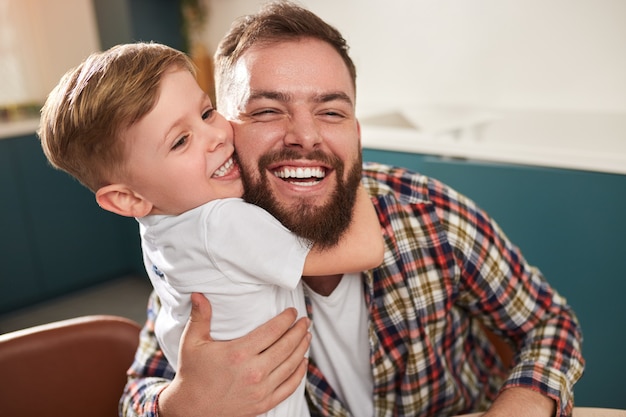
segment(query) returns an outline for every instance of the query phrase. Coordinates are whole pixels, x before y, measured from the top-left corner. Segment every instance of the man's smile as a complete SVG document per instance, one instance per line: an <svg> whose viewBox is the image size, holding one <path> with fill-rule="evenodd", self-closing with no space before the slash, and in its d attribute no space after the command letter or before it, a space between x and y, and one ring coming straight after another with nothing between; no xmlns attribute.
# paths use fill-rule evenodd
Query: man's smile
<svg viewBox="0 0 626 417"><path fill-rule="evenodd" d="M293 184L311 186L318 184L325 178L327 169L319 166L310 167L292 166L281 166L281 167L271 170L274 176Z"/></svg>

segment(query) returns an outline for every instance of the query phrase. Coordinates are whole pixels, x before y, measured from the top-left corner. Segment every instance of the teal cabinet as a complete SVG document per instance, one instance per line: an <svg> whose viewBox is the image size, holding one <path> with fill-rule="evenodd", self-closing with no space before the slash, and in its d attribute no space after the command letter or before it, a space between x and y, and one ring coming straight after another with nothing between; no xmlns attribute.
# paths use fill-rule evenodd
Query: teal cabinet
<svg viewBox="0 0 626 417"><path fill-rule="evenodd" d="M18 164L14 157L15 140L0 140L0 282L0 311L25 303L33 299L33 294L38 293L41 286L40 276L33 245L30 237L28 217L24 207L24 201L22 191L19 186L19 174L17 168Z"/></svg>
<svg viewBox="0 0 626 417"><path fill-rule="evenodd" d="M600 173L467 161L415 154L365 149L364 160L403 166L440 180L472 199L495 219L513 242L519 246L530 263L539 267L553 287L566 297L578 316L583 332L583 354L586 360L585 374L575 387L576 404L580 406L626 408L626 386L623 375L626 370L626 356L623 352L626 345L626 304L623 300L626 293L626 273L624 267L626 256L626 176Z"/></svg>
<svg viewBox="0 0 626 417"><path fill-rule="evenodd" d="M0 246L0 261L3 266L0 273L0 312L4 312L125 274L140 272L141 259L136 220L110 214L98 207L92 193L66 174L50 167L42 152L35 134L22 137L0 140L0 182L2 197L0 216L2 235Z"/></svg>
<svg viewBox="0 0 626 417"><path fill-rule="evenodd" d="M182 29L183 25L181 2L169 0L93 0L101 46L103 50L111 47L117 44L140 41L153 41L165 44L180 50L185 50L185 42Z"/></svg>

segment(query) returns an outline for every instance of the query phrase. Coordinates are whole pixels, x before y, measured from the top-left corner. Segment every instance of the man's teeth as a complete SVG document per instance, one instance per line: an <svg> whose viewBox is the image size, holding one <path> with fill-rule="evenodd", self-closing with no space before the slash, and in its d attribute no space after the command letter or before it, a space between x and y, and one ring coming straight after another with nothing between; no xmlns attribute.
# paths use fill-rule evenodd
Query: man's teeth
<svg viewBox="0 0 626 417"><path fill-rule="evenodd" d="M300 167L296 168L283 168L279 170L274 171L274 176L284 179L294 178L301 179L310 179L312 178L321 179L325 177L325 171L321 168Z"/></svg>
<svg viewBox="0 0 626 417"><path fill-rule="evenodd" d="M221 177L225 175L232 167L234 162L233 161L232 157L231 157L219 168L217 169L213 175L213 177Z"/></svg>
<svg viewBox="0 0 626 417"><path fill-rule="evenodd" d="M275 171L272 173L277 177L294 184L305 186L312 186L319 183L325 176L325 171L323 168L315 167L307 167L289 168L285 167Z"/></svg>

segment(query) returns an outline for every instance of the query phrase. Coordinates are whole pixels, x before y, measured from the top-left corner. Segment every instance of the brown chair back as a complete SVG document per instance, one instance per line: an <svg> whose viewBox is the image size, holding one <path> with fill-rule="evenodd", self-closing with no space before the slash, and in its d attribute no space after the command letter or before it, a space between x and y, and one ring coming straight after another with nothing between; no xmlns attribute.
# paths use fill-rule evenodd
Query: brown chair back
<svg viewBox="0 0 626 417"><path fill-rule="evenodd" d="M96 417L114 417L118 415L118 403L126 382L126 371L131 364L139 341L140 326L132 320L115 316L98 315L81 317L60 321L0 335L0 371L3 381L0 390L0 415L15 417L57 417L91 416Z"/></svg>
<svg viewBox="0 0 626 417"><path fill-rule="evenodd" d="M514 350L501 337L497 335L491 330L480 322L478 323L490 341L493 345L495 349L497 354L501 360L504 365L508 368L512 367L513 361L515 354Z"/></svg>

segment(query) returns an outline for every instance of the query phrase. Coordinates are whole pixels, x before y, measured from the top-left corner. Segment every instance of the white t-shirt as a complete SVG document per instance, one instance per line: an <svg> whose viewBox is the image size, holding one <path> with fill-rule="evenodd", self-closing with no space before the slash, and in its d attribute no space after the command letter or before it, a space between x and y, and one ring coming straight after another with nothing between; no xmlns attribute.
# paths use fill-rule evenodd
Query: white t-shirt
<svg viewBox="0 0 626 417"><path fill-rule="evenodd" d="M178 350L183 330L191 312L190 293L203 292L212 303L211 336L217 340L228 340L242 336L269 320L288 307L296 307L300 316L306 315L301 279L304 262L312 244L295 236L267 212L238 198L227 198L213 201L177 216L155 215L138 218L145 267L162 304L155 326L156 337L169 363L177 370L178 364ZM304 399L304 379L299 390L267 415L273 416L297 417L310 415Z"/></svg>
<svg viewBox="0 0 626 417"><path fill-rule="evenodd" d="M362 417L373 416L373 381L370 352L368 310L364 298L361 274L345 274L338 285L329 296L323 296L314 292L305 285L305 290L311 302L312 310L312 335L310 355L342 401L354 416Z"/></svg>

